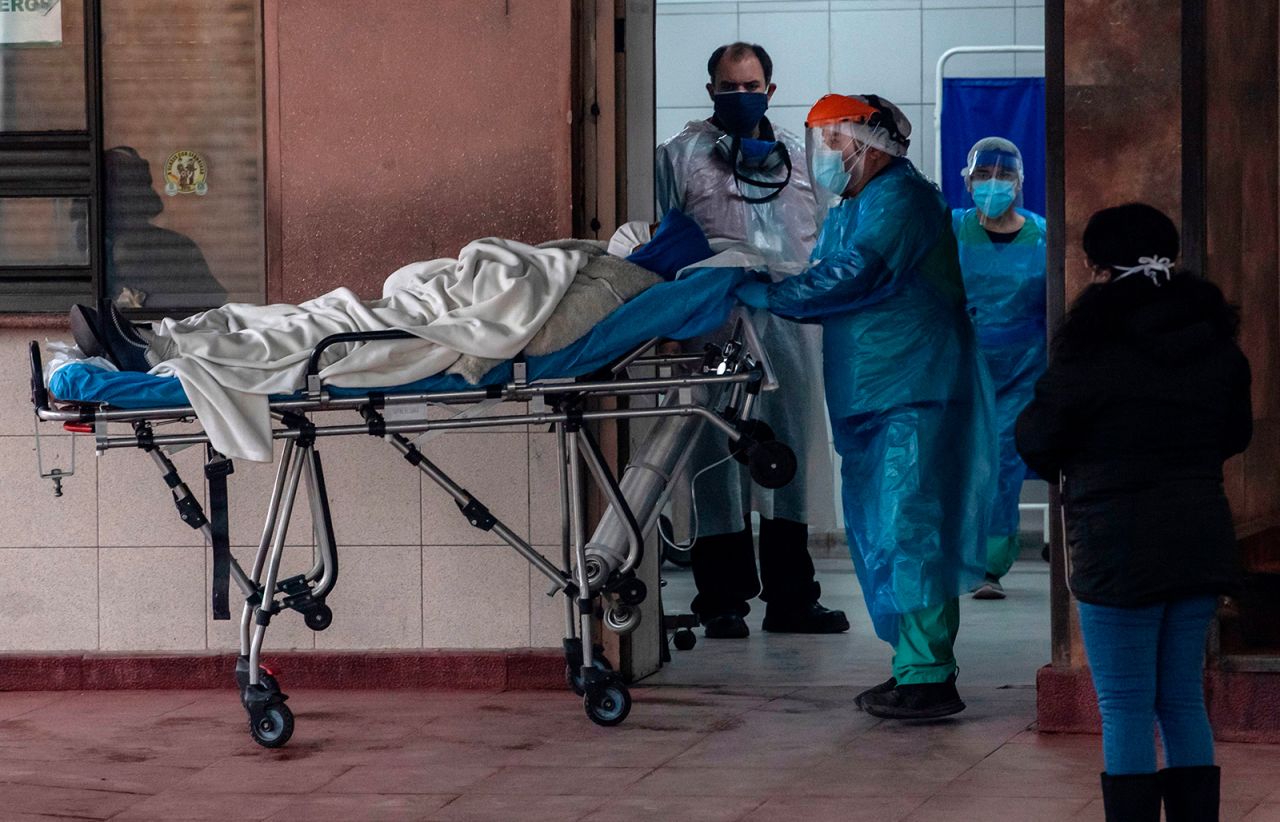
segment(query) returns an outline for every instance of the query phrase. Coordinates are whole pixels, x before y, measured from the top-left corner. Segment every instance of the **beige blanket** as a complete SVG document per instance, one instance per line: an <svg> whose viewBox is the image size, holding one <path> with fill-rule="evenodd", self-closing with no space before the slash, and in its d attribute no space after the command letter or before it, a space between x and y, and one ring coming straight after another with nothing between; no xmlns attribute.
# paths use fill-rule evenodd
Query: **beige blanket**
<svg viewBox="0 0 1280 822"><path fill-rule="evenodd" d="M585 252L590 256L585 265L579 268L561 301L546 322L525 347L524 352L527 356L541 356L560 350L585 336L592 328L623 303L661 281L659 276L637 265L607 254L603 242L570 239L543 243L538 248ZM465 354L447 369L448 373L459 374L471 383L478 383L487 372L503 361Z"/></svg>

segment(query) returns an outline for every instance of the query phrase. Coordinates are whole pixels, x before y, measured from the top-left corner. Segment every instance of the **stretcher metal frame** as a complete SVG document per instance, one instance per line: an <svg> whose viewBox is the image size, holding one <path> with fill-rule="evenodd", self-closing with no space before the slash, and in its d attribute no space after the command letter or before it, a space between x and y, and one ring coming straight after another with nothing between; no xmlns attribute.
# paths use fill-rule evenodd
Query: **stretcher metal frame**
<svg viewBox="0 0 1280 822"><path fill-rule="evenodd" d="M632 702L622 676L610 668L596 637L598 617L612 630L626 634L637 627L646 586L635 574L647 539L673 486L669 481L657 505L636 518L587 423L686 416L719 430L762 484L784 485L796 468L777 452L789 450L751 423L757 393L776 389L777 383L765 352L745 312L735 308L735 331L729 340L700 354L654 355L652 339L601 370L582 378L526 381L524 362L514 362L514 378L506 384L465 390L398 393L370 390L359 396L332 396L319 376L321 354L333 344L405 339L412 335L397 331L339 334L322 340L309 359L304 396L270 402L273 439L284 441L257 551L248 573L229 553L226 477L234 471L233 462L214 450L203 430L166 434L155 429L169 422L199 423L190 405L128 410L99 403L65 402L51 397L44 381L38 343L30 343L31 384L38 443L41 422L61 422L67 431L94 435L96 455L123 448L143 449L157 463L182 520L202 533L214 553L213 618L228 619L227 582L232 580L243 594L235 675L254 741L267 748L286 744L295 724L275 672L262 665L263 640L272 618L286 609L298 610L311 630L326 630L334 616L325 601L338 579L338 549L317 441L331 436L366 435L385 439L404 459L451 496L472 527L494 533L550 581L548 596L564 595L566 682L581 697L590 720L607 727L624 721ZM422 452L409 435L525 425L549 425L556 434L562 532L559 565L536 550ZM611 570L587 555L584 467L612 511L626 523L625 560ZM304 480L315 534L312 567L306 573L282 578L281 565L298 491ZM170 459L170 449L205 444L210 511L208 516ZM464 413L448 419L427 419L429 407L487 403L528 403L527 413L510 415ZM328 411L358 410L363 423L322 425L312 419ZM624 399L618 408L594 409L589 401L610 397ZM647 395L657 399L655 407L628 407L627 399ZM685 469L686 449L668 480ZM128 423L132 434L108 428ZM43 475L61 481L58 470Z"/></svg>

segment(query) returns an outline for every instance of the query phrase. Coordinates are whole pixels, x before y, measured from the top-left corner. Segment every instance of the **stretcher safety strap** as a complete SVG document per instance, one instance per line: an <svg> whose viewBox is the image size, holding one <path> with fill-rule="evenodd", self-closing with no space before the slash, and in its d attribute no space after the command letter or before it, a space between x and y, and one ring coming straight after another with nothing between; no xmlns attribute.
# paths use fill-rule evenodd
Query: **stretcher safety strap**
<svg viewBox="0 0 1280 822"><path fill-rule="evenodd" d="M205 470L209 491L211 536L213 565L212 574L211 606L214 620L230 620L229 591L231 554L229 544L227 477L234 470L232 462L216 452L211 446L207 446L207 459Z"/></svg>

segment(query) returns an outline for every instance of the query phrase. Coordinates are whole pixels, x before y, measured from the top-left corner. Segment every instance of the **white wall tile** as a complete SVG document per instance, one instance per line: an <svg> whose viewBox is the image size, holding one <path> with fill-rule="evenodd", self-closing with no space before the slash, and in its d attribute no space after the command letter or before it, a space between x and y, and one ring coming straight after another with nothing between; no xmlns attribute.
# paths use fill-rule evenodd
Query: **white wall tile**
<svg viewBox="0 0 1280 822"><path fill-rule="evenodd" d="M667 107L657 108L655 112L655 145L659 145L669 138L679 133L690 120L702 120L711 116L712 110L710 100L703 105L696 107Z"/></svg>
<svg viewBox="0 0 1280 822"><path fill-rule="evenodd" d="M657 15L702 14L736 14L737 8L736 2L707 2L707 0L658 0L656 10Z"/></svg>
<svg viewBox="0 0 1280 822"><path fill-rule="evenodd" d="M799 105L809 106L828 91L828 44L829 16L824 12L748 13L744 7L739 19L739 39L761 45L768 51L773 63L773 82L777 84L777 89L770 101L772 106Z"/></svg>
<svg viewBox="0 0 1280 822"><path fill-rule="evenodd" d="M207 605L204 549L190 546L172 547L102 547L99 553L99 589L100 649L105 651L202 650L206 647L205 609Z"/></svg>
<svg viewBox="0 0 1280 822"><path fill-rule="evenodd" d="M1044 45L1045 37L1045 15L1043 6L1025 6L1015 9L1017 44L1022 45ZM1016 72L1017 76L1044 76L1044 54L1017 54L1015 58Z"/></svg>
<svg viewBox="0 0 1280 822"><path fill-rule="evenodd" d="M529 527L529 497L527 436L523 434L497 433L493 434L449 434L430 441L423 448L424 455L489 508L492 513L519 535L527 535ZM422 545L454 545L503 544L496 535L472 527L463 516L451 496L426 477L422 483Z"/></svg>
<svg viewBox="0 0 1280 822"><path fill-rule="evenodd" d="M81 546L96 546L98 540L97 517L98 500L97 485L97 465L90 449L82 442L77 445L76 474L63 481L63 497L55 497L53 483L38 476L35 436L0 436L0 547ZM41 439L46 471L53 466L68 468L71 436Z"/></svg>
<svg viewBox="0 0 1280 822"><path fill-rule="evenodd" d="M775 127L779 127L788 131L799 138L803 146L805 132L804 121L813 104L818 98L805 105L770 107L767 115ZM792 159L799 161L798 157Z"/></svg>
<svg viewBox="0 0 1280 822"><path fill-rule="evenodd" d="M936 139L933 120L936 106L931 104L921 106L921 116L918 134L919 140L921 162L918 166L928 179L934 179L935 175L936 149Z"/></svg>
<svg viewBox="0 0 1280 822"><path fill-rule="evenodd" d="M320 649L360 649L421 647L422 591L421 546L348 546L340 549L340 573L336 587L327 600L335 615L331 626L315 635L315 646Z"/></svg>
<svg viewBox="0 0 1280 822"><path fill-rule="evenodd" d="M923 119L923 106L916 104L907 104L900 107L912 126L908 151L908 158L919 168L923 169L924 147L924 132L932 124L926 124Z"/></svg>
<svg viewBox="0 0 1280 822"><path fill-rule="evenodd" d="M947 49L960 46L997 45L1015 45L1014 8L1008 7L973 9L925 9L923 21L923 67L924 71L923 94L925 100L934 100L936 62ZM980 55L959 55L950 59L946 67L946 77L1012 76L1014 69L1013 55Z"/></svg>
<svg viewBox="0 0 1280 822"><path fill-rule="evenodd" d="M29 435L33 433L33 407L30 401L30 383L28 345L33 340L40 343L42 361L47 361L50 355L44 348L47 338L71 343L70 334L66 330L43 329L0 329L0 361L6 364L0 371L0 435ZM60 426L53 423L44 423L44 429L49 432L59 431Z"/></svg>
<svg viewBox="0 0 1280 822"><path fill-rule="evenodd" d="M191 528L182 521L158 466L147 453L137 449L120 449L109 451L98 459L98 524L99 544L115 546L204 546L204 538L201 532ZM204 473L204 449L196 445L170 456L178 473L209 516Z"/></svg>
<svg viewBox="0 0 1280 822"><path fill-rule="evenodd" d="M831 14L831 54L833 91L841 93L876 93L899 105L922 103L921 56L921 11L910 10L845 12Z"/></svg>
<svg viewBox="0 0 1280 822"><path fill-rule="evenodd" d="M279 440L274 445L275 462L269 464L242 460L235 463L235 471L228 479L229 512L231 541L233 545L257 545L260 539L283 446ZM313 541L313 529L310 511L305 498L305 485L300 483L300 489L292 511L286 537L286 545L311 545ZM335 466L335 470L345 470L345 466ZM322 446L330 440L321 440Z"/></svg>
<svg viewBox="0 0 1280 822"><path fill-rule="evenodd" d="M0 548L0 651L29 651L46 652L96 649L98 626L97 548Z"/></svg>
<svg viewBox="0 0 1280 822"><path fill-rule="evenodd" d="M336 437L318 441L318 451L322 458L334 529L338 545L419 545L421 541L420 499L421 495L421 474L384 440L366 437ZM298 504L305 506L309 504L300 490Z"/></svg>
<svg viewBox="0 0 1280 822"><path fill-rule="evenodd" d="M827 0L740 0L738 8L740 14L772 12L819 12L826 14L830 8ZM743 39L749 40L745 35Z"/></svg>
<svg viewBox="0 0 1280 822"><path fill-rule="evenodd" d="M937 8L944 9L967 9L1002 7L1011 7L1015 5L1015 0L922 0L922 4L925 9Z"/></svg>
<svg viewBox="0 0 1280 822"><path fill-rule="evenodd" d="M546 577L530 566L529 570L530 586L530 631L529 646L537 648L561 648L566 629L565 618L565 597L561 592L552 597L545 594L551 586ZM560 546L544 546L537 549L558 564Z"/></svg>
<svg viewBox="0 0 1280 822"><path fill-rule="evenodd" d="M830 11L834 13L852 11L878 11L908 9L920 10L921 6L921 0L831 0Z"/></svg>
<svg viewBox="0 0 1280 822"><path fill-rule="evenodd" d="M707 61L716 48L738 39L738 16L733 13L716 14L658 15L655 19L656 41L655 67L656 99L664 106L710 106L705 86L708 81L706 66Z"/></svg>
<svg viewBox="0 0 1280 822"><path fill-rule="evenodd" d="M422 591L423 646L430 648L508 648L527 647L530 639L530 591L529 566L525 559L507 547L477 546L424 546L422 557L423 582Z"/></svg>
<svg viewBox="0 0 1280 822"><path fill-rule="evenodd" d="M201 599L206 625L207 648L239 651L239 623L245 598L233 581L230 586L229 599L231 620L213 620L209 601L212 582L211 562L206 562L206 578ZM264 657L270 659L270 650L295 649L310 649L315 647L315 633L306 627L301 614L291 609L274 616L267 630L264 643ZM303 546L286 546L279 575L284 578L307 572L313 566L312 550ZM232 547L232 553L247 575L252 573L252 564L256 551L255 547ZM337 588L343 587L347 550L339 546L339 577ZM334 624L344 616L335 612Z"/></svg>

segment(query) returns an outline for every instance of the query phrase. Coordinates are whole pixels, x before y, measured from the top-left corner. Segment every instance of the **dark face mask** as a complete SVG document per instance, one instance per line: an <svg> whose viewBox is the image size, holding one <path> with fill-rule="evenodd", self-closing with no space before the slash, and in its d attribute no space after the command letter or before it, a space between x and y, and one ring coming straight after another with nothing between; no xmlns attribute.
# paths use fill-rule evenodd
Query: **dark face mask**
<svg viewBox="0 0 1280 822"><path fill-rule="evenodd" d="M732 92L714 94L714 110L716 119L730 135L742 137L750 137L768 108L768 94L760 92Z"/></svg>

